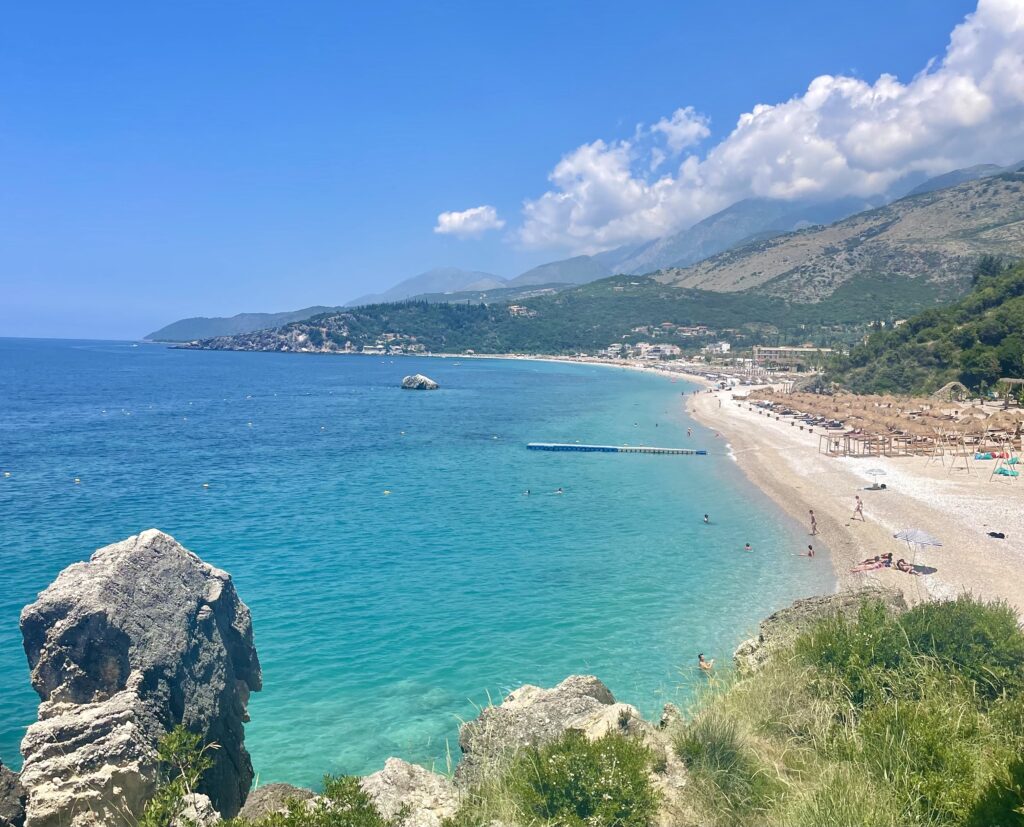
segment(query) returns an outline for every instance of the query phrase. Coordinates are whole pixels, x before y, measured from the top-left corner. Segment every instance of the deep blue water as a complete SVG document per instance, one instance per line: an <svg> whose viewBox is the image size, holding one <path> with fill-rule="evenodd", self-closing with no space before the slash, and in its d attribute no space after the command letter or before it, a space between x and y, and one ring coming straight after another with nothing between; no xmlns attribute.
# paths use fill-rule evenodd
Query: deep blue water
<svg viewBox="0 0 1024 827"><path fill-rule="evenodd" d="M240 596L251 607L266 689L252 698L246 737L260 780L315 784L322 774L373 772L389 754L444 768L447 748L457 760L457 725L479 706L526 681L547 686L580 671L599 675L618 697L653 715L667 700L685 701L701 679L694 667L697 650L724 661L764 614L800 596L833 588L827 555L811 560L791 555L805 544L803 533L750 484L713 434L685 418L681 394L690 386L625 370L549 363L177 351L149 344L0 340L0 473L0 588L0 759L17 766L17 745L36 708L17 626L19 611L66 566L102 546L153 526L169 532L201 557L233 574ZM541 453L525 450L527 441L573 441L709 447L708 457ZM440 392L407 392L397 388L403 374L424 372L442 383Z"/></svg>

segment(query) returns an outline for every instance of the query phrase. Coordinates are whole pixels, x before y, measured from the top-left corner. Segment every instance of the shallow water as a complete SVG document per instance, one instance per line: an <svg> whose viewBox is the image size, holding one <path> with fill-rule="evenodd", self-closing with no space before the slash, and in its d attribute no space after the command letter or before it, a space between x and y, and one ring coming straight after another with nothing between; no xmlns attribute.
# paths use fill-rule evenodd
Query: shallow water
<svg viewBox="0 0 1024 827"><path fill-rule="evenodd" d="M457 722L523 682L549 685L580 671L599 675L617 696L652 716L668 700L684 702L703 678L694 667L697 650L723 661L766 613L800 596L833 588L827 555L811 561L791 554L805 545L804 533L749 484L713 434L684 416L679 382L606 367L508 361L196 352L121 343L0 340L0 472L0 560L0 759L17 766L17 743L36 711L16 619L21 608L65 566L144 528L160 527L211 563L230 571L253 616L266 689L251 699L247 740L260 780L315 784L324 772L361 773L377 770L389 754L445 768L448 751L457 760ZM574 441L708 447L708 457L527 452L526 441ZM402 375L423 372L442 383L437 392L400 391Z"/></svg>

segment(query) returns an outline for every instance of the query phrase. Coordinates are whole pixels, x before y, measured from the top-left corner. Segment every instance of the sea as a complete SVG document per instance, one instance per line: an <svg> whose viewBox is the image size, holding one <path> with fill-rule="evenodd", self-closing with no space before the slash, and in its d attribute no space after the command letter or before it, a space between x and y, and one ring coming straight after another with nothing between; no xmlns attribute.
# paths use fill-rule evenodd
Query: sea
<svg viewBox="0 0 1024 827"><path fill-rule="evenodd" d="M393 755L445 772L458 760L458 725L524 683L550 687L570 674L597 674L617 697L655 718L667 701L686 706L709 681L695 666L699 651L725 669L736 645L755 631L759 619L799 597L835 589L828 555L801 557L807 534L747 480L722 437L688 418L683 405L695 386L661 376L613 367L518 360L205 352L126 342L0 339L0 761L17 768L19 742L37 710L18 626L19 612L66 567L101 547L152 527L168 532L203 559L231 573L241 598L251 609L265 687L250 700L246 740L261 784L277 781L316 786L324 774L368 774ZM530 441L706 448L707 456L537 452L526 448ZM402 377L419 371L441 383L438 391L400 390Z"/></svg>

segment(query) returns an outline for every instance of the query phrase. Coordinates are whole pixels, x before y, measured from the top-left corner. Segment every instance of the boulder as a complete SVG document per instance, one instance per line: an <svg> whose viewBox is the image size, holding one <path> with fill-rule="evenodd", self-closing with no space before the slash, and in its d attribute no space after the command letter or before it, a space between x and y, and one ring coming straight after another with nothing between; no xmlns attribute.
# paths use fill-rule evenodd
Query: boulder
<svg viewBox="0 0 1024 827"><path fill-rule="evenodd" d="M273 783L258 787L251 791L239 813L239 818L254 821L273 815L285 812L289 801L306 801L315 797L313 791L283 783Z"/></svg>
<svg viewBox="0 0 1024 827"><path fill-rule="evenodd" d="M855 590L845 590L829 596L820 596L797 600L792 605L774 613L760 623L758 635L741 643L734 653L734 662L739 672L756 671L766 662L772 652L792 644L799 635L826 617L840 615L851 618L855 617L865 599L881 601L891 613L897 614L907 610L907 605L900 591L876 586L869 586Z"/></svg>
<svg viewBox="0 0 1024 827"><path fill-rule="evenodd" d="M213 764L199 787L219 813L229 818L238 812L254 777L242 730L249 693L261 689L261 670L254 645L249 610L239 599L228 574L207 564L163 532L152 529L96 551L88 562L69 565L21 616L21 628L33 686L41 698L38 721L30 726L21 745L24 761L21 781L28 793L27 827L116 827L133 824L156 786L156 745L162 734L180 723L219 747L211 752Z"/></svg>
<svg viewBox="0 0 1024 827"><path fill-rule="evenodd" d="M438 383L431 379L421 374L406 376L402 381L401 387L404 389L425 390L434 390L439 388Z"/></svg>
<svg viewBox="0 0 1024 827"><path fill-rule="evenodd" d="M19 776L0 762L0 827L22 827L25 822L26 793L19 780Z"/></svg>
<svg viewBox="0 0 1024 827"><path fill-rule="evenodd" d="M371 799L386 821L401 816L400 827L440 827L446 819L454 815L458 806L458 795L454 784L446 777L396 758L388 758L382 770L362 779L360 783L363 790Z"/></svg>
<svg viewBox="0 0 1024 827"><path fill-rule="evenodd" d="M605 685L594 676L570 676L553 688L545 689L527 684L509 694L500 705L486 708L477 719L465 723L460 727L459 740L462 756L455 773L455 782L460 786L471 786L524 747L541 745L554 740L571 728L600 728L608 726L609 707L615 706L615 699ZM617 711L611 716L617 718Z"/></svg>
<svg viewBox="0 0 1024 827"><path fill-rule="evenodd" d="M207 795L196 793L185 795L181 814L172 823L171 827L215 827L223 821Z"/></svg>

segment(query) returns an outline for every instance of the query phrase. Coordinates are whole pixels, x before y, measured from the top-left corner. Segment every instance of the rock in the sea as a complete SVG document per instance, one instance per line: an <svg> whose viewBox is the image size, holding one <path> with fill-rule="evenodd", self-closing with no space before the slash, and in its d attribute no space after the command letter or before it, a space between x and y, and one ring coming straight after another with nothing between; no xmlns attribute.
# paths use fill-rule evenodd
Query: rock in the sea
<svg viewBox="0 0 1024 827"><path fill-rule="evenodd" d="M0 762L0 827L22 827L25 822L26 793L19 780L19 776Z"/></svg>
<svg viewBox="0 0 1024 827"><path fill-rule="evenodd" d="M229 574L210 566L161 531L150 530L94 552L89 562L71 565L21 614L21 628L33 686L41 697L38 721L30 726L21 746L24 759L21 781L28 793L27 827L117 827L134 823L156 786L156 744L163 733L180 723L219 746L210 752L214 763L198 790L209 797L217 811L228 818L237 813L253 780L253 769L243 742L248 694L261 688L261 670L254 645L249 610L238 598Z"/></svg>
<svg viewBox="0 0 1024 827"><path fill-rule="evenodd" d="M382 770L362 779L360 783L363 790L372 800L385 819L394 819L402 813L401 827L441 827L445 819L452 817L458 808L458 795L454 784L446 777L396 758L389 758Z"/></svg>
<svg viewBox="0 0 1024 827"><path fill-rule="evenodd" d="M312 790L296 787L283 783L273 783L257 787L251 791L238 815L242 819L256 821L269 816L285 812L289 801L306 801L315 797Z"/></svg>
<svg viewBox="0 0 1024 827"><path fill-rule="evenodd" d="M434 390L439 388L438 383L431 379L421 374L406 376L402 381L401 387L404 389L427 390Z"/></svg>
<svg viewBox="0 0 1024 827"><path fill-rule="evenodd" d="M772 652L792 644L799 635L826 617L840 615L850 618L855 617L863 602L867 600L879 601L892 613L897 614L907 610L907 605L901 593L896 590L874 586L869 586L858 590L847 590L828 596L820 596L797 600L791 605L774 613L760 623L758 635L741 643L734 653L734 661L738 670L748 672L757 670L767 661Z"/></svg>

